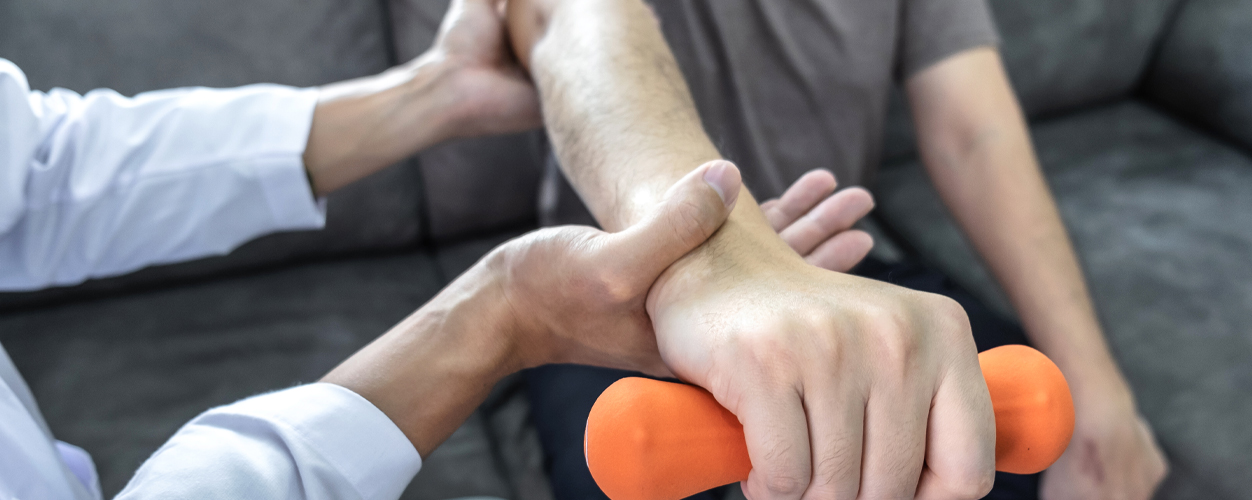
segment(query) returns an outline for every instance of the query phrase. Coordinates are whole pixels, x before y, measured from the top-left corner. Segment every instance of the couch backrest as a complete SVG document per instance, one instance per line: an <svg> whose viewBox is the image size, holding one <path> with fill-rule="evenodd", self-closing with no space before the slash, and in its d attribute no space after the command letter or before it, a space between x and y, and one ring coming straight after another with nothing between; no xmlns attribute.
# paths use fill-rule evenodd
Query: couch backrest
<svg viewBox="0 0 1252 500"><path fill-rule="evenodd" d="M1154 48L1168 22L1177 0L990 0L1002 39L1002 51L1013 86L1029 115L1057 113L1126 96L1136 88L1148 65Z"/></svg>
<svg viewBox="0 0 1252 500"><path fill-rule="evenodd" d="M380 1L352 0L216 0L208 2L152 0L111 0L103 3L74 0L6 0L0 3L0 56L12 60L26 72L33 88L65 87L81 92L104 86L128 94L149 90L192 85L226 87L262 82L310 86L376 73L390 66L390 41L386 39L385 5ZM120 278L100 280L69 290L56 290L33 294L0 294L0 306L38 302L47 298L196 277L312 256L415 245L419 234L420 183L415 168L402 164L333 194L328 201L328 224L323 231L271 235L251 242L228 256L153 268Z"/></svg>
<svg viewBox="0 0 1252 500"><path fill-rule="evenodd" d="M1147 99L1176 114L1232 141L1248 150L1252 150L1252 3L1245 0L1187 0L1162 42L1159 53L1150 70L1144 85L1144 94Z"/></svg>
<svg viewBox="0 0 1252 500"><path fill-rule="evenodd" d="M1148 67L1155 48L1180 0L989 0L1001 38L1000 48L1011 82L1027 114L1034 119L1042 115L1062 113L1130 95L1139 85ZM892 102L886 137L885 162L889 163L912 155L914 138L905 101L897 99Z"/></svg>

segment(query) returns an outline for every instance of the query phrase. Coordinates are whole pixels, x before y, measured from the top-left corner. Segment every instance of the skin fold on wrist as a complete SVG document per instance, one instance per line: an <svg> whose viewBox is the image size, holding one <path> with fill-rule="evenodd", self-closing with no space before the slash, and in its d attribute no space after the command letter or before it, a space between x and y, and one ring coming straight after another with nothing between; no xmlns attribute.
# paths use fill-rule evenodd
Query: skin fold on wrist
<svg viewBox="0 0 1252 500"><path fill-rule="evenodd" d="M786 244L768 224L758 206L745 189L739 195L739 201L730 217L710 239L674 264L659 277L652 287L647 299L647 309L650 315L655 311L656 304L670 301L684 294L686 290L707 283L712 275L737 268L756 266L767 260L771 262L792 262L797 265L808 266L801 257Z"/></svg>

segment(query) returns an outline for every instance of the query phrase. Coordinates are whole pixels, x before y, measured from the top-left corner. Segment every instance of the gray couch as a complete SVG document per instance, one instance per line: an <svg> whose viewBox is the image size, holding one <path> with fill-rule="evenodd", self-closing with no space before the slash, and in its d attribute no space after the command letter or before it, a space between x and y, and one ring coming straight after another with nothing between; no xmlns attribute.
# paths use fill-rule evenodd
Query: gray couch
<svg viewBox="0 0 1252 500"><path fill-rule="evenodd" d="M1091 277L1092 288L1113 346L1174 467L1161 498L1244 498L1252 491L1252 397L1252 338L1241 322L1252 314L1252 4L1238 0L992 0L1012 80L1032 119L1039 155ZM494 245L535 225L538 187L549 149L541 132L444 144L331 196L325 230L265 236L226 256L155 268L68 288L0 296L0 338L32 386L56 435L86 448L97 459L106 495L118 492L139 463L184 422L202 410L252 394L313 380L417 307ZM25 69L35 89L112 87L124 93L186 85L229 86L260 82L315 85L376 72L419 53L430 44L448 0L220 0L215 2L12 0L0 3L0 54ZM451 440L429 458L405 498L447 498L475 495L537 500L551 497L521 383L512 378L502 384ZM1007 315L1012 311L945 213L917 164L906 111L897 104L889 122L884 166L876 184L881 257L909 256L935 264Z"/></svg>

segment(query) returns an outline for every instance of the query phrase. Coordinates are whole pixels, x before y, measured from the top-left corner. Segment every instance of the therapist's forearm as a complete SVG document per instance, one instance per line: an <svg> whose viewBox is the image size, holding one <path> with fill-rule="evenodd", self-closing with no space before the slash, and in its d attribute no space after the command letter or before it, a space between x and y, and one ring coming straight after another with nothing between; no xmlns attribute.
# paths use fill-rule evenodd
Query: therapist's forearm
<svg viewBox="0 0 1252 500"><path fill-rule="evenodd" d="M304 160L315 194L324 195L395 163L425 148L454 136L460 103L457 92L450 83L453 71L445 61L437 57L421 57L409 63L391 69L378 75L332 84L319 89L320 95L314 114Z"/></svg>
<svg viewBox="0 0 1252 500"><path fill-rule="evenodd" d="M322 380L348 388L373 403L400 428L423 457L427 456L461 424L485 398L499 378L529 365L519 356L518 335L496 274L486 266L473 267L420 309L327 374Z"/></svg>

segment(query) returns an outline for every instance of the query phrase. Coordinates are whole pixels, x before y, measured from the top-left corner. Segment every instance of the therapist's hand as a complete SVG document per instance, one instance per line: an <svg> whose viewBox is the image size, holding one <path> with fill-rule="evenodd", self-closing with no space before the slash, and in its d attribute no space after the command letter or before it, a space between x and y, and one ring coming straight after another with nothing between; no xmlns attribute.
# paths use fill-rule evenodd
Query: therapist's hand
<svg viewBox="0 0 1252 500"><path fill-rule="evenodd" d="M1137 413L1134 397L1113 366L1102 367L1111 372L1105 377L1087 376L1086 380L1097 384L1070 384L1074 395L1075 429L1069 446L1057 462L1044 472L1040 486L1040 498L1044 500L1150 500L1169 471L1168 464L1146 420Z"/></svg>
<svg viewBox="0 0 1252 500"><path fill-rule="evenodd" d="M701 165L669 189L661 205L642 222L612 235L590 227L568 226L538 230L505 245L487 259L504 279L503 287L526 340L523 346L528 366L550 363L575 363L636 370L663 376L672 375L661 361L644 302L655 280L674 262L704 242L718 229L734 207L741 186L740 173L731 163L719 160Z"/></svg>
<svg viewBox="0 0 1252 500"><path fill-rule="evenodd" d="M584 226L556 227L533 232L503 244L451 283L431 301L326 375L322 381L344 386L370 401L397 424L424 457L460 425L501 377L523 368L557 362L580 363L635 369L665 374L643 303L657 275L720 229L734 205L741 188L739 170L722 160L698 168L673 186L659 206L643 221L623 231L612 234Z"/></svg>
<svg viewBox="0 0 1252 500"><path fill-rule="evenodd" d="M451 131L455 136L462 137L518 132L541 127L542 123L538 94L527 73L518 64L506 39L502 10L503 1L489 0L454 0L444 19L434 45L424 57L432 57L446 62L451 68L450 87L455 93L457 105Z"/></svg>
<svg viewBox="0 0 1252 500"><path fill-rule="evenodd" d="M453 0L433 47L415 59L377 75L321 86L303 159L315 193L321 196L402 160L430 146L449 139L524 131L541 126L538 97L526 74L516 64L508 46L497 0Z"/></svg>

